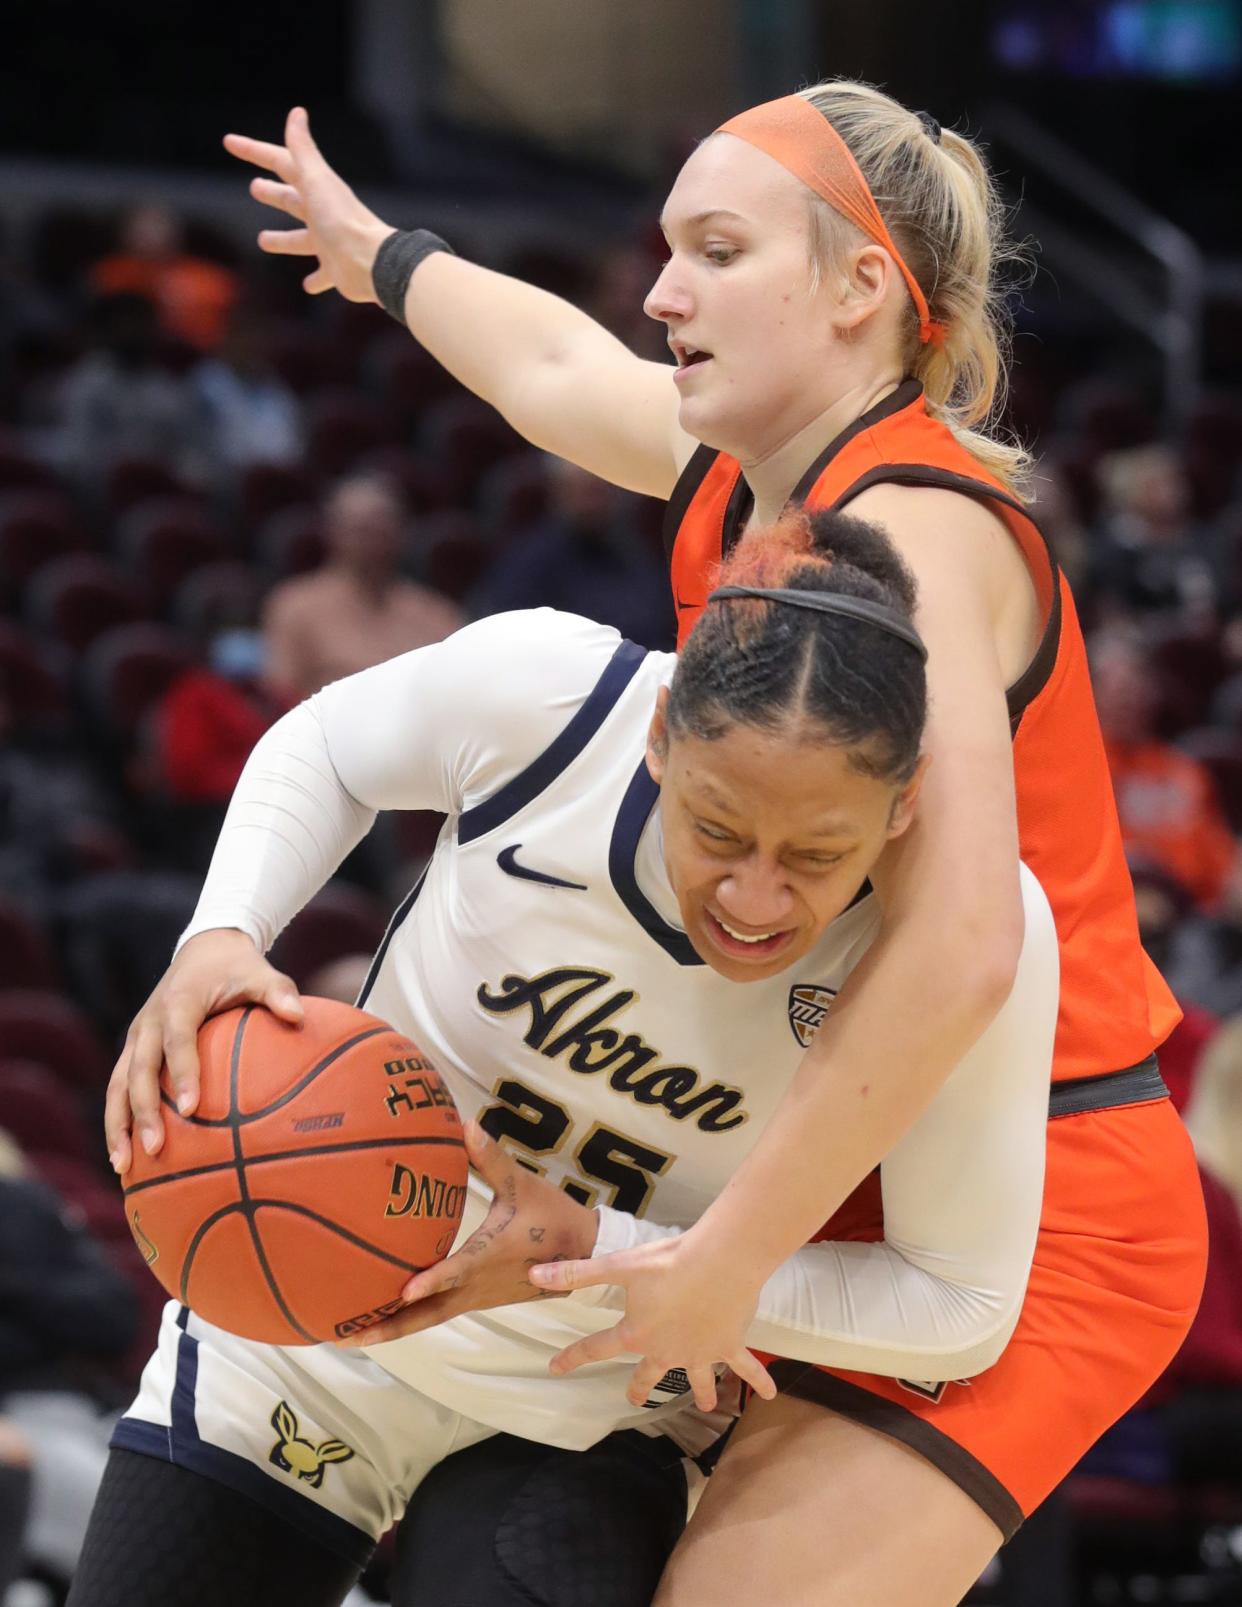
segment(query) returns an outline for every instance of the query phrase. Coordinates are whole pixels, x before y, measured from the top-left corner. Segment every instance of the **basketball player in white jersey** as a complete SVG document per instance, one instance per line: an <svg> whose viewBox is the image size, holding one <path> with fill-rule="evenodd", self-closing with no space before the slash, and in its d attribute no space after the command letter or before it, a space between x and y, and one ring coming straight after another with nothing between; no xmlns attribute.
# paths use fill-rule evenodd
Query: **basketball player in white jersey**
<svg viewBox="0 0 1242 1607"><path fill-rule="evenodd" d="M451 1454L506 1434L494 1514L476 1485L462 1531L415 1529L398 1568L397 1602L486 1607L595 1601L646 1607L686 1516L686 1462L709 1453L729 1420L669 1375L632 1396L631 1361L619 1356L559 1377L548 1368L561 1349L616 1322L608 1288L542 1301L527 1276L531 1259L592 1255L691 1228L745 1156L880 921L886 854L911 823L924 768L925 652L913 626L914 582L881 532L835 513L789 517L743 542L681 657L641 651L600 625L547 610L499 616L325 689L279 722L257 746L236 791L192 926L167 976L139 1017L109 1091L109 1145L151 1126L164 1050L181 1084L203 1016L245 998L274 1005L289 986L260 956L385 808L439 808L449 817L425 876L394 916L359 1002L409 1034L433 1058L465 1118L501 1143L476 1140L462 1280L354 1348L278 1348L232 1337L172 1303L136 1400L121 1421L71 1604L271 1601L332 1605L429 1474ZM998 1357L1018 1317L1039 1221L1057 979L1056 935L1039 885L1024 871L1026 942L1011 1000L883 1165L885 1241L807 1245L769 1281L748 1343L783 1356L908 1379L920 1390L979 1373ZM954 1477L993 1546L1000 1526L971 1470L920 1445L925 1477ZM781 1523L776 1513L755 1545L755 1564L778 1602ZM769 1395L768 1375L743 1351L732 1369Z"/></svg>

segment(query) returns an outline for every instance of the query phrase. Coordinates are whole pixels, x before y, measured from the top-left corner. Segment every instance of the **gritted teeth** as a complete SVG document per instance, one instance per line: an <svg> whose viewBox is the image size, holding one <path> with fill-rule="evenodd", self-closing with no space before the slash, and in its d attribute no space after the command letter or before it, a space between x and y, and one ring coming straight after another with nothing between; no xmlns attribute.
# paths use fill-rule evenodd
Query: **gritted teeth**
<svg viewBox="0 0 1242 1607"><path fill-rule="evenodd" d="M736 940L746 943L758 943L766 941L779 934L774 931L761 934L744 934L733 929L724 921L718 917L715 917L723 930Z"/></svg>

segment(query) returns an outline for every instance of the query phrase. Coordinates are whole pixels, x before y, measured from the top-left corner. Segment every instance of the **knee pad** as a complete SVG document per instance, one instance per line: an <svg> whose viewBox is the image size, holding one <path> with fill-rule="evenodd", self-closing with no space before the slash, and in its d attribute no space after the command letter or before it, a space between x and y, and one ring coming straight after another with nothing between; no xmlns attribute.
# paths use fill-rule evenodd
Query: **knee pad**
<svg viewBox="0 0 1242 1607"><path fill-rule="evenodd" d="M666 1563L686 1521L686 1480L680 1461L654 1460L641 1449L633 1455L606 1442L585 1453L565 1453L533 1469L507 1503L495 1533L494 1556L499 1573L513 1588L517 1599L534 1607L648 1607Z"/></svg>

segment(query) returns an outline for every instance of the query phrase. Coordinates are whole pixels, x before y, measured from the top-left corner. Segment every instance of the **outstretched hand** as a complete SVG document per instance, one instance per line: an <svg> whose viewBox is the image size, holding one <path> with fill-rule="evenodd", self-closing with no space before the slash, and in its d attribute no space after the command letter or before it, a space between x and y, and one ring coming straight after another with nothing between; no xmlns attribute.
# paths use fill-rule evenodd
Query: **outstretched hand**
<svg viewBox="0 0 1242 1607"><path fill-rule="evenodd" d="M325 160L311 134L307 110L297 106L288 113L283 146L232 133L224 136L224 147L238 159L276 175L275 179L262 177L252 178L249 191L257 200L296 219L303 227L292 229L264 229L257 237L261 249L271 254L318 258L318 266L302 280L305 291L314 295L335 289L350 302L376 302L371 273L380 243L395 230L370 211Z"/></svg>
<svg viewBox="0 0 1242 1607"><path fill-rule="evenodd" d="M717 1405L716 1364L724 1363L763 1399L774 1398L777 1389L767 1370L745 1345L744 1338L757 1309L758 1292L739 1277L736 1267L725 1263L695 1238L693 1228L681 1236L586 1260L532 1266L529 1280L541 1290L562 1294L598 1284L618 1285L626 1290L626 1315L617 1325L574 1342L552 1359L550 1370L558 1376L591 1362L634 1353L641 1357L625 1393L632 1404L642 1405L661 1378L670 1370L684 1368L698 1408L709 1412Z"/></svg>
<svg viewBox="0 0 1242 1607"><path fill-rule="evenodd" d="M526 1277L533 1265L573 1257L589 1257L598 1232L597 1214L573 1200L563 1190L513 1161L474 1121L465 1126L466 1149L471 1166L493 1190L493 1202L483 1223L455 1253L408 1281L401 1293L408 1307L387 1320L339 1342L352 1347L375 1345L424 1330L467 1312L543 1298L558 1291L538 1290Z"/></svg>

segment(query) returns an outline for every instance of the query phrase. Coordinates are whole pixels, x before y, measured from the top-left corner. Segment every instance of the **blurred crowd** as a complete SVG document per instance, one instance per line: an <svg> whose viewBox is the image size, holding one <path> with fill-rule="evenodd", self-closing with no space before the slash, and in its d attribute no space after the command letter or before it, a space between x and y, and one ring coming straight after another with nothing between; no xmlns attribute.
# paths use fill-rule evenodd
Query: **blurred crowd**
<svg viewBox="0 0 1242 1607"><path fill-rule="evenodd" d="M190 912L231 790L253 742L282 711L336 677L441 637L489 611L545 604L594 616L648 647L671 647L675 627L660 547L662 508L531 450L375 309L301 297L295 282L202 225L149 204L118 218L51 212L18 241L0 239L0 1601L6 1563L56 1600L72 1568L111 1426L148 1351L161 1295L129 1236L100 1136L103 1085L130 1018L159 975ZM1082 612L1145 941L1186 1009L1161 1065L1198 1145L1213 1223L1213 1263L1201 1322L1159 1390L1111 1434L1051 1504L1040 1531L1041 1607L1068 1603L1047 1572L1076 1547L1080 1567L1241 1577L1242 1399L1242 495L1242 397L1210 394L1178 433L1167 431L1140 386L1079 368L1072 350L1019 347L1012 422L1040 453L1037 508ZM436 840L436 817L387 817L280 939L274 959L304 990L352 999L363 961ZM657 263L643 244L620 244L600 262L550 256L515 266L576 298L644 356L663 356L662 334L639 311Z"/></svg>

